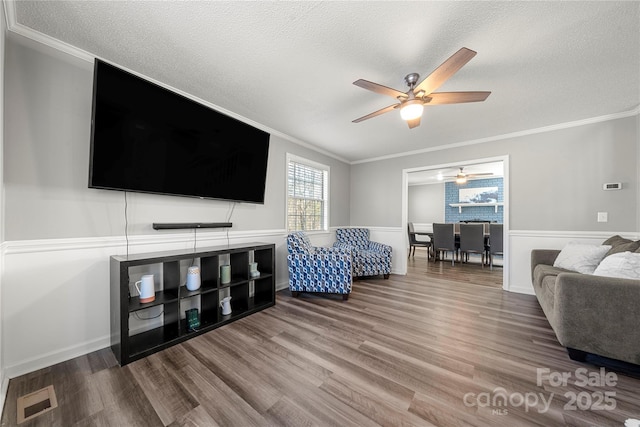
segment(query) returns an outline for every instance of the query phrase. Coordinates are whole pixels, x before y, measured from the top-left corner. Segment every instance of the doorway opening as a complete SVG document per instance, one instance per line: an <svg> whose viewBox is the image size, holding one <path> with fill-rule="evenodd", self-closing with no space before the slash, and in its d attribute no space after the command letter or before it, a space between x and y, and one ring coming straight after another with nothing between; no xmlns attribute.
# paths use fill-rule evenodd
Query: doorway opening
<svg viewBox="0 0 640 427"><path fill-rule="evenodd" d="M459 223L484 223L487 231L490 224L503 224L503 256L493 256L493 269L502 271L501 287L505 290L509 289L508 277L509 263L508 249L509 211L508 194L508 156L479 159L473 159L443 164L429 165L403 170L402 216L404 229L408 230L410 222L416 232L427 234L433 231L433 223L454 223L459 231ZM482 263L480 255L476 259L470 259L469 267L474 263L481 269ZM441 265L444 270L444 262L432 262L428 265L433 269ZM418 254L426 258L427 250L419 247ZM407 233L407 251L409 248L409 238ZM405 253L405 259L409 258L409 253ZM451 271L461 272L462 268ZM457 265L463 264L458 260Z"/></svg>

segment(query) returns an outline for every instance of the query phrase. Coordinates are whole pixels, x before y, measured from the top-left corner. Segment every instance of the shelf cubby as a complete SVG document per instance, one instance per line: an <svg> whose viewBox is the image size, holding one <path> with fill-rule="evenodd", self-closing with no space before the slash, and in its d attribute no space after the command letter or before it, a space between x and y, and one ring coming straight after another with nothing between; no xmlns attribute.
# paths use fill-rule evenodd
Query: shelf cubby
<svg viewBox="0 0 640 427"><path fill-rule="evenodd" d="M133 312L153 307L155 306L167 304L178 301L178 291L173 289L165 291L163 290L155 292L155 300L151 302L145 303L141 303L138 296L134 296L129 298L128 309L129 312Z"/></svg>
<svg viewBox="0 0 640 427"><path fill-rule="evenodd" d="M263 305L273 303L275 300L275 289L270 286L272 280L272 275L266 275L261 277L254 281L254 305Z"/></svg>
<svg viewBox="0 0 640 427"><path fill-rule="evenodd" d="M151 354L161 348L165 348L163 346L166 342L170 342L178 338L179 334L179 330L176 324L166 324L163 326L128 337L129 345L129 357L136 359Z"/></svg>

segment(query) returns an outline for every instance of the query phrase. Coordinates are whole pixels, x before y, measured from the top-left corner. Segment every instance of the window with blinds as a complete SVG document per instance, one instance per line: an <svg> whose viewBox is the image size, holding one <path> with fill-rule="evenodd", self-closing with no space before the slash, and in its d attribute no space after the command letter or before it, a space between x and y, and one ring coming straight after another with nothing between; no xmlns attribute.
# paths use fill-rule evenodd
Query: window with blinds
<svg viewBox="0 0 640 427"><path fill-rule="evenodd" d="M289 156L288 161L287 230L294 231L300 230L309 231L327 230L328 224L328 180L329 170L328 166L321 165L302 159Z"/></svg>

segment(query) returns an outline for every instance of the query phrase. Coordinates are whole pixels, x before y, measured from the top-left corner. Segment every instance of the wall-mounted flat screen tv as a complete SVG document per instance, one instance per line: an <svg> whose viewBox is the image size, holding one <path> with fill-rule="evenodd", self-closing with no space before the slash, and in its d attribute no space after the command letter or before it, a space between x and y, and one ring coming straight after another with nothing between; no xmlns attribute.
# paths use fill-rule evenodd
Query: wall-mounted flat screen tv
<svg viewBox="0 0 640 427"><path fill-rule="evenodd" d="M266 132L214 110L202 104L104 62L96 59L94 73L89 182L89 188L108 189L259 203L264 202L270 134Z"/></svg>

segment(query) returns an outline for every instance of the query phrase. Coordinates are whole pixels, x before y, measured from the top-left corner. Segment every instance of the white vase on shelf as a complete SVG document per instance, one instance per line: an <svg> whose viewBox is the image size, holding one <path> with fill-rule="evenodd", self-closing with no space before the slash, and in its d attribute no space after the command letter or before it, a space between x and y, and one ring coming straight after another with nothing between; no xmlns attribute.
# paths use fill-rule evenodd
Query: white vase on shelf
<svg viewBox="0 0 640 427"><path fill-rule="evenodd" d="M197 266L189 266L187 274L187 279L186 288L190 291L194 291L199 289L201 285L200 268Z"/></svg>
<svg viewBox="0 0 640 427"><path fill-rule="evenodd" d="M252 262L250 263L249 264L249 274L250 278L255 278L260 276L260 272L257 270L258 266L258 263L256 262Z"/></svg>

